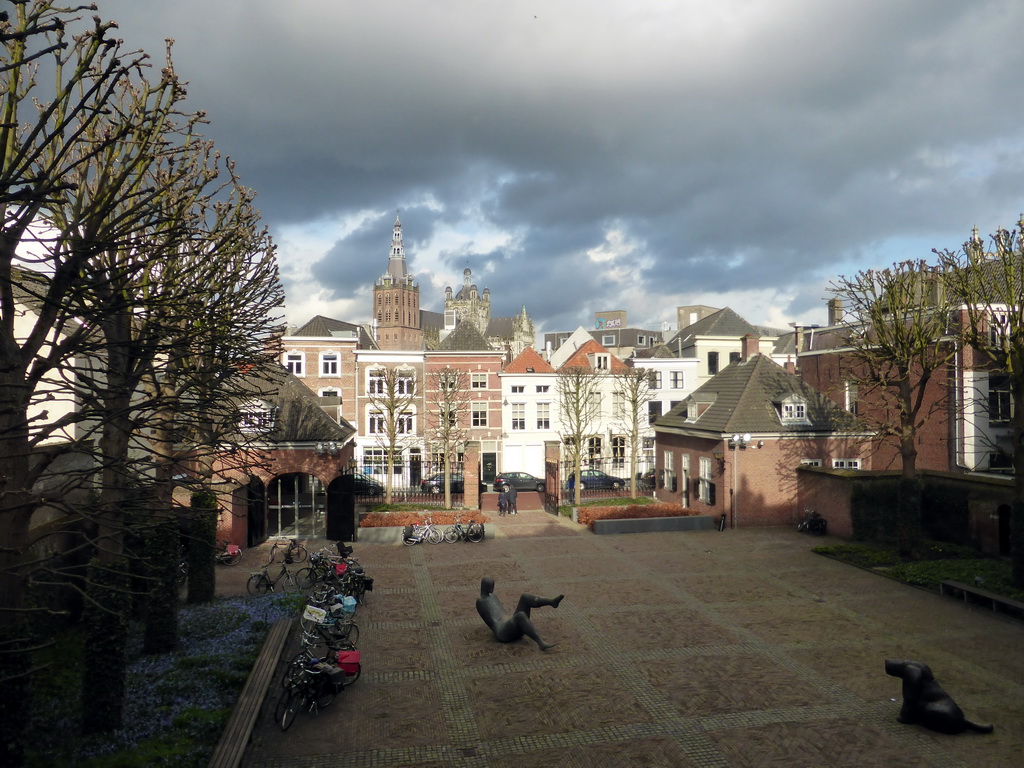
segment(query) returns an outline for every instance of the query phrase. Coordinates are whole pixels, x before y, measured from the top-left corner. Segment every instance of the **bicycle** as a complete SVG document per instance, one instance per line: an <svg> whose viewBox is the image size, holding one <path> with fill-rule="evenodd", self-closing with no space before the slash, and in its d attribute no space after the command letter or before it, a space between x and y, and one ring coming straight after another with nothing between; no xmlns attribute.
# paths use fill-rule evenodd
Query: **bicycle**
<svg viewBox="0 0 1024 768"><path fill-rule="evenodd" d="M292 725L299 710L313 711L328 707L344 687L345 672L339 667L316 658L302 659L301 666L291 665L286 672L285 686L275 708L274 718L284 732Z"/></svg>
<svg viewBox="0 0 1024 768"><path fill-rule="evenodd" d="M269 555L268 564L272 564L275 560L276 554L279 549L283 549L283 559L285 563L304 562L308 555L307 550L293 538L284 540L280 539L275 540Z"/></svg>
<svg viewBox="0 0 1024 768"><path fill-rule="evenodd" d="M444 531L444 540L449 543L454 543L460 540L472 542L481 542L484 538L484 531L483 524L472 522L463 526L461 514L456 514L456 518L454 524Z"/></svg>
<svg viewBox="0 0 1024 768"><path fill-rule="evenodd" d="M284 579L282 587L284 592L291 592L300 591L300 586L294 575L288 570L286 564L282 563L281 568L277 575L271 578L268 572L269 565L262 566L261 570L251 574L246 586L248 593L254 595L261 595L271 592L276 592L276 584Z"/></svg>
<svg viewBox="0 0 1024 768"><path fill-rule="evenodd" d="M425 541L435 544L441 543L444 539L442 531L434 525L431 518L427 516L422 523L418 524L405 526L403 533L403 544L410 546Z"/></svg>
<svg viewBox="0 0 1024 768"><path fill-rule="evenodd" d="M226 540L221 540L221 549L215 552L214 556L217 563L223 564L231 566L236 565L241 561L241 548L237 545L233 544Z"/></svg>
<svg viewBox="0 0 1024 768"><path fill-rule="evenodd" d="M805 519L799 523L797 527L798 532L806 532L812 535L821 536L827 534L827 521L818 514L815 510L809 509L805 509Z"/></svg>

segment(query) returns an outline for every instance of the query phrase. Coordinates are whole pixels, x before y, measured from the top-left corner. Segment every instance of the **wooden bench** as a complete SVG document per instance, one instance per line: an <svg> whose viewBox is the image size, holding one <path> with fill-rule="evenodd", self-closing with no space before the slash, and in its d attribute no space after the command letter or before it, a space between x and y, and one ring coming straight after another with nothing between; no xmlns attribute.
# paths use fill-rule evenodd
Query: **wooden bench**
<svg viewBox="0 0 1024 768"><path fill-rule="evenodd" d="M1003 595L997 594L973 585L951 580L944 580L939 584L941 594L963 599L965 602L988 606L994 611L1007 613L1019 618L1024 618L1024 603Z"/></svg>
<svg viewBox="0 0 1024 768"><path fill-rule="evenodd" d="M269 686L275 673L282 651L290 633L294 619L282 618L272 625L246 682L237 700L219 741L208 764L210 768L237 768L240 764L245 750L250 741L253 730Z"/></svg>

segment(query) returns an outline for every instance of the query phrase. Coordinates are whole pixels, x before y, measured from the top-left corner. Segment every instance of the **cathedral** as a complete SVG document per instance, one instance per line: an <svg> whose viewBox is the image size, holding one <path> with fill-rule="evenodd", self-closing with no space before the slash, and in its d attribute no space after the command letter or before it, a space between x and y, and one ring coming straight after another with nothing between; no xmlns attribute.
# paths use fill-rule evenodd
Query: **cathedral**
<svg viewBox="0 0 1024 768"><path fill-rule="evenodd" d="M420 310L419 286L408 273L400 219L396 216L387 271L375 283L373 293L373 319L374 335L379 348L390 350L433 349L462 322L471 322L494 349L508 352L512 358L535 343L535 329L524 305L517 315L510 317L491 317L491 291L485 287L481 292L472 280L472 271L467 267L463 274L463 287L455 294L450 286L445 289L443 314Z"/></svg>

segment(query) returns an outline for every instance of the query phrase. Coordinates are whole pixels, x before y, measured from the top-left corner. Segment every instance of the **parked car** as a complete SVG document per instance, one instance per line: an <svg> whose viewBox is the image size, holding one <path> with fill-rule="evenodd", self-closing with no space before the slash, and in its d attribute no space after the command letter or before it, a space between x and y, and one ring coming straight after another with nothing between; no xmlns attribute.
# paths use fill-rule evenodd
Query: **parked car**
<svg viewBox="0 0 1024 768"><path fill-rule="evenodd" d="M354 493L357 495L374 496L383 495L385 490L382 484L364 474L358 473L353 473L353 481Z"/></svg>
<svg viewBox="0 0 1024 768"><path fill-rule="evenodd" d="M595 489L612 489L617 490L623 488L628 484L626 480L609 475L599 470L589 469L583 469L580 474L580 490ZM569 479L573 479L573 474L569 473Z"/></svg>
<svg viewBox="0 0 1024 768"><path fill-rule="evenodd" d="M507 491L510 487L514 487L517 491L522 490L543 492L545 489L545 481L542 479L524 472L507 472L501 474L495 478L494 483L495 490L499 491L503 490Z"/></svg>
<svg viewBox="0 0 1024 768"><path fill-rule="evenodd" d="M639 476L638 481L638 487L642 490L654 490L656 486L656 470L650 469Z"/></svg>
<svg viewBox="0 0 1024 768"><path fill-rule="evenodd" d="M443 491L445 479L444 473L438 473L422 480L420 484L421 491L438 494ZM454 474L450 477L452 493L464 493L464 479L462 474Z"/></svg>

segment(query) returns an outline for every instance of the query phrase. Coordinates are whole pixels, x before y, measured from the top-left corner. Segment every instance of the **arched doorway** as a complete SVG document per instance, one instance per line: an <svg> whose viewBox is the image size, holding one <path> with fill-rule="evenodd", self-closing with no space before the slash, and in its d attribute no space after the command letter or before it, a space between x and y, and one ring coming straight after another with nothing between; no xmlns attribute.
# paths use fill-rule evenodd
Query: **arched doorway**
<svg viewBox="0 0 1024 768"><path fill-rule="evenodd" d="M253 477L245 488L246 498L247 520L246 547L253 547L264 541L267 537L267 526L266 487L260 479Z"/></svg>
<svg viewBox="0 0 1024 768"><path fill-rule="evenodd" d="M1002 556L1009 556L1011 552L1010 536L1011 520L1012 511L1010 505L1003 504L998 507L997 512L999 543L999 554Z"/></svg>
<svg viewBox="0 0 1024 768"><path fill-rule="evenodd" d="M267 490L267 536L283 536L299 538L320 538L325 536L327 496L322 482L314 476L302 473L291 473L272 479Z"/></svg>

